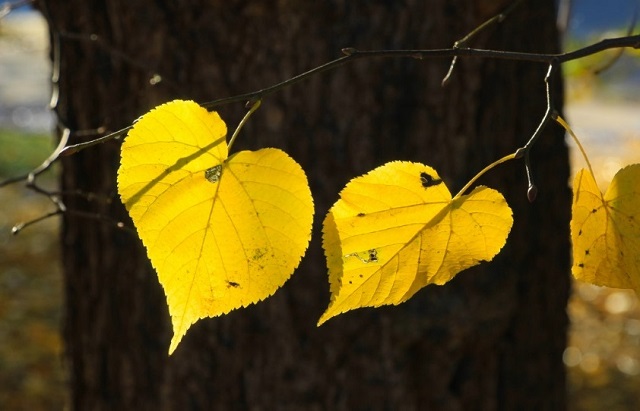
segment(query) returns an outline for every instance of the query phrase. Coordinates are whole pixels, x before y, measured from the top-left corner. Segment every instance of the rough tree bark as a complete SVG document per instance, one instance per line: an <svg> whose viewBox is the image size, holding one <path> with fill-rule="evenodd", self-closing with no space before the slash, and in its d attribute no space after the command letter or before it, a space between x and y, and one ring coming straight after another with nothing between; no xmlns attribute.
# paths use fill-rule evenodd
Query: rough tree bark
<svg viewBox="0 0 640 411"><path fill-rule="evenodd" d="M85 218L78 211L128 221L115 189L120 142L109 142L64 159L61 182L69 212L63 218L62 245L66 290L64 334L73 410L177 410L234 409L377 410L564 409L565 384L562 360L567 322L565 307L568 294L568 157L561 130L550 126L533 151L533 162L540 193L535 204L527 203L524 167L518 161L493 170L482 182L503 191L514 211L515 225L505 248L494 262L465 271L445 287L428 287L402 306L355 310L316 329L315 323L329 301L325 264L320 247L320 221L346 181L392 159L419 161L435 166L454 192L483 166L521 145L535 128L545 108L543 65L482 59L461 59L448 86L439 85L449 65L449 60L423 61L392 59L360 61L313 78L268 98L246 127L236 149L275 146L288 151L306 169L316 201L316 226L309 252L291 280L269 300L220 318L204 320L193 326L172 358L167 356L171 330L163 294L137 237L107 221ZM509 1L292 1L127 1L41 0L40 6L49 21L53 40L60 38L59 119L72 130L119 129L155 105L177 97L207 101L269 86L339 56L340 48L444 48L507 5ZM485 31L472 43L477 47L536 52L557 52L558 46L553 0L523 3L504 22ZM231 128L245 109L239 104L220 109ZM73 143L92 137L73 135ZM559 101L562 92L558 78L556 84Z"/></svg>

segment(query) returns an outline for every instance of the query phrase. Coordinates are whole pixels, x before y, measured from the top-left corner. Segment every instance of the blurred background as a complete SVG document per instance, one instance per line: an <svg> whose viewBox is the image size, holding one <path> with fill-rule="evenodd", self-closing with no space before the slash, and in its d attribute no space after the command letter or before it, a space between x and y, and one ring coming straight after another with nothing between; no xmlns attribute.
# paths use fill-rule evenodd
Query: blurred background
<svg viewBox="0 0 640 411"><path fill-rule="evenodd" d="M22 183L0 188L0 410L51 410L64 408L65 376L59 327L62 303L62 283L57 252L58 220L54 218L45 220L13 236L10 231L15 224L31 220L55 209L46 198L24 188ZM568 345L563 358L568 371L569 410L636 410L640 401L640 303L632 291L600 288L576 282L568 309L571 320ZM22 7L0 18L0 181L29 171L41 163L54 148L51 133L54 121L48 109L50 70L46 24L38 13ZM640 162L640 50L626 51L618 58L616 50L565 64L567 98L565 116L584 145L603 190L618 169L628 164ZM559 25L565 29L565 50L571 50L609 37L626 35L640 2L632 0L574 0L561 2ZM575 171L586 163L570 140L572 151L572 165ZM41 178L42 185L54 188L55 184L55 167ZM600 73L595 73L613 61L613 65Z"/></svg>

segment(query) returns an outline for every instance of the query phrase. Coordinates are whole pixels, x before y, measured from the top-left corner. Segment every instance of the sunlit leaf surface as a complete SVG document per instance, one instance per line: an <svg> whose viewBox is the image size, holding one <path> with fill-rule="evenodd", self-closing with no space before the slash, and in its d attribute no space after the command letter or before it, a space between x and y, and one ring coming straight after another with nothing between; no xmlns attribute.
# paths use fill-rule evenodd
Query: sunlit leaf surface
<svg viewBox="0 0 640 411"><path fill-rule="evenodd" d="M313 204L306 176L300 166L279 149L267 148L256 151L243 151L228 157L225 125L216 112L210 113L192 101L174 101L155 108L137 121L123 143L121 165L118 174L118 187L121 198L131 216L166 294L174 330L169 352L173 352L188 329L198 319L220 315L261 300L273 294L293 273L309 243L313 212Z"/></svg>
<svg viewBox="0 0 640 411"><path fill-rule="evenodd" d="M328 264L331 299L329 307L319 320L320 324L341 313L360 307L398 304L408 299L427 284L445 284L461 271L477 264L483 260L491 260L504 245L513 222L511 210L500 193L486 187L477 187L470 194L453 199L449 190L433 168L422 164L398 161L389 163L349 182L324 220L323 243Z"/></svg>
<svg viewBox="0 0 640 411"><path fill-rule="evenodd" d="M600 191L592 173L585 169L580 170L574 179L571 230L571 235L573 246L573 260L572 273L576 279L602 286L633 289L640 295L640 163L622 168L614 177L604 195Z"/></svg>

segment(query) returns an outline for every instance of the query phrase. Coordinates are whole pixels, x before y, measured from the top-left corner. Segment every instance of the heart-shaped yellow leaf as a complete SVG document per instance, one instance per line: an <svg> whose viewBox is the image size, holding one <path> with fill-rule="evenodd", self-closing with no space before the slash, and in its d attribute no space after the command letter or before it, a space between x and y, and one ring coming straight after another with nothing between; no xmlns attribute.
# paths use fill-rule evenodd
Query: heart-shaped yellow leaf
<svg viewBox="0 0 640 411"><path fill-rule="evenodd" d="M217 113L208 111L194 102L177 100L157 107L139 119L122 144L121 164L118 174L118 189L122 200L128 210L166 294L174 332L169 351L173 352L191 324L201 318L217 316L264 299L273 294L291 276L309 244L313 213L313 204L307 180L302 168L282 151L272 148L240 152L227 158L226 126Z"/></svg>
<svg viewBox="0 0 640 411"><path fill-rule="evenodd" d="M582 168L574 178L571 229L571 235L573 246L573 260L572 273L576 279L602 286L633 289L640 295L640 164L634 164L621 169L614 177L604 195L600 192L592 172Z"/></svg>
<svg viewBox="0 0 640 411"><path fill-rule="evenodd" d="M434 169L423 164L397 161L386 164L349 182L325 218L323 229L323 241L329 272L331 303L319 321L319 325L338 314L357 308L402 303L427 284L445 284L462 270L478 264L482 260L491 260L504 245L513 222L511 210L500 193L486 187L477 187L469 194L454 199Z"/></svg>

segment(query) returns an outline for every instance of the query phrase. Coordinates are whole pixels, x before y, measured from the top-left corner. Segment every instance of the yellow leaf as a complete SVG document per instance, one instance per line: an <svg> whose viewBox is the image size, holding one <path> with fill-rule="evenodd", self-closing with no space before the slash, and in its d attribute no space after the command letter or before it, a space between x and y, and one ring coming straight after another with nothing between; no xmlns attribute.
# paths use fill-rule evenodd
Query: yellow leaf
<svg viewBox="0 0 640 411"><path fill-rule="evenodd" d="M640 295L640 217L640 164L635 164L622 169L617 173L603 196L597 185L593 174L585 169L580 170L574 179L571 230L571 235L573 246L573 260L572 273L576 279L602 286L633 289Z"/></svg>
<svg viewBox="0 0 640 411"><path fill-rule="evenodd" d="M309 243L313 213L313 204L307 180L302 168L282 151L272 148L240 152L227 158L226 127L216 112L211 113L194 102L176 100L153 109L137 121L122 145L121 163L118 175L118 191L131 216L166 294L174 332L169 351L173 352L191 324L201 318L217 316L261 300L273 294L293 273Z"/></svg>
<svg viewBox="0 0 640 411"><path fill-rule="evenodd" d="M482 260L491 260L504 245L513 222L511 210L500 193L486 187L476 187L471 194L452 199L451 194L434 169L423 164L406 162L391 162L349 182L324 220L323 240L329 273L331 303L319 321L319 325L339 314L356 308L402 303L427 284L445 284L462 270L478 264Z"/></svg>

